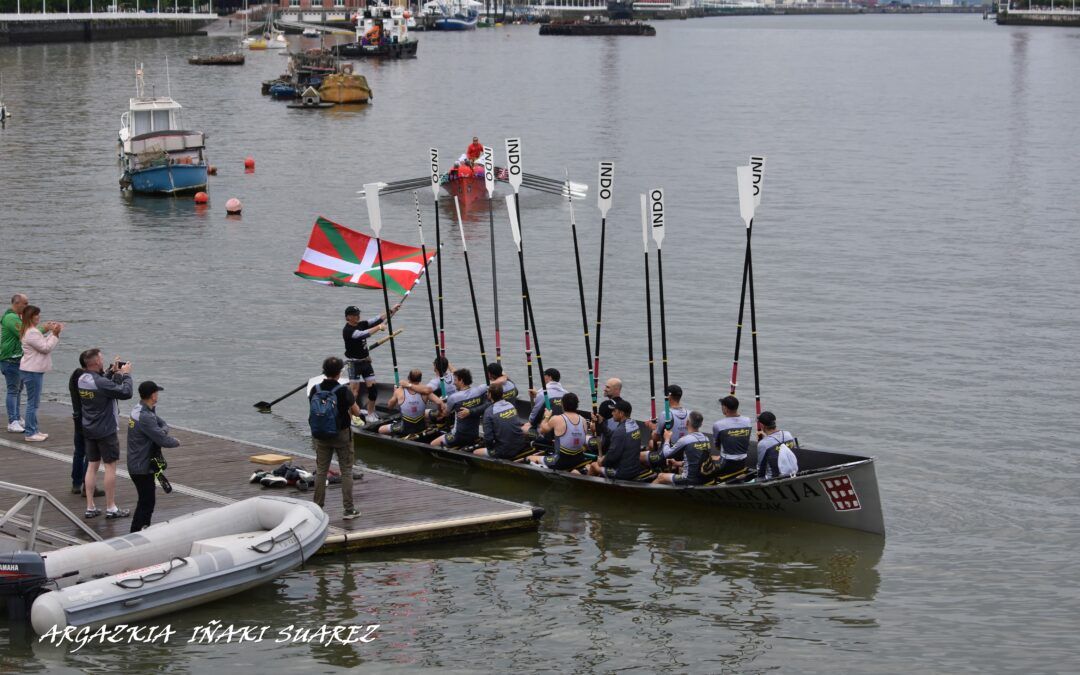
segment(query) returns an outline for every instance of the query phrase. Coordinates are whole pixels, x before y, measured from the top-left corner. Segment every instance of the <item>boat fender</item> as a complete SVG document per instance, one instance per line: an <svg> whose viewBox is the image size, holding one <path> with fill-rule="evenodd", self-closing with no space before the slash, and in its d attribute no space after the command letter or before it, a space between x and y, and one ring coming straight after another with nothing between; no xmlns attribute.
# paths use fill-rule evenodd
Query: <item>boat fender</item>
<svg viewBox="0 0 1080 675"><path fill-rule="evenodd" d="M342 66L342 72L345 74L351 75L353 72L353 68L352 64L347 63Z"/></svg>

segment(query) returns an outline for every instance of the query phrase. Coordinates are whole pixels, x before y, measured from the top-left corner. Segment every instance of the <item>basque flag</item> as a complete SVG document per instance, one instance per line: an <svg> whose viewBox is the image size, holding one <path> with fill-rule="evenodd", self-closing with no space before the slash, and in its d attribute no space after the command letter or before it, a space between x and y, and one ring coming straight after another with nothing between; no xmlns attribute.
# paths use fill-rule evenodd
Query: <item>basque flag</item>
<svg viewBox="0 0 1080 675"><path fill-rule="evenodd" d="M381 241L384 266L380 268L378 250L375 238L353 230L319 216L314 224L308 244L295 274L318 283L340 286L354 286L381 289L385 280L387 289L403 296L410 291L424 271L425 263L422 249L385 240ZM437 254L432 250L426 257L429 262Z"/></svg>

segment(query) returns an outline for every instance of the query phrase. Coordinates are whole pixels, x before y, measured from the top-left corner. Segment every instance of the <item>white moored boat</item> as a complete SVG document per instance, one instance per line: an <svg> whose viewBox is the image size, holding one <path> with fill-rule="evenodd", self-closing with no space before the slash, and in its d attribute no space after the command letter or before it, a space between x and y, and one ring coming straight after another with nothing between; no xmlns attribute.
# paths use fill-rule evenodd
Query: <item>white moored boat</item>
<svg viewBox="0 0 1080 675"><path fill-rule="evenodd" d="M24 551L0 555L0 596L7 596L9 607L23 603L30 607L29 616L32 627L39 634L69 626L88 626L143 620L241 592L268 581L302 564L323 545L330 518L313 502L274 496L259 496L217 508L203 510L154 525L137 533L43 553Z"/></svg>

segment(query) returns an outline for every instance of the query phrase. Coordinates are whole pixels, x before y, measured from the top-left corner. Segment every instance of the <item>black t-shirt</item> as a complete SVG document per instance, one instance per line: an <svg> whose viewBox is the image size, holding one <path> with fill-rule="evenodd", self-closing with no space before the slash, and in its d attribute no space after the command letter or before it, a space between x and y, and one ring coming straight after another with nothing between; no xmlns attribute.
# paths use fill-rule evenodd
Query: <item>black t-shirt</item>
<svg viewBox="0 0 1080 675"><path fill-rule="evenodd" d="M337 392L337 424L338 432L350 427L351 423L350 409L355 403L355 398L349 386L344 384ZM320 389L324 391L331 391L340 383L335 380L326 379L318 385L309 391L309 400L314 396L316 389Z"/></svg>
<svg viewBox="0 0 1080 675"><path fill-rule="evenodd" d="M345 357L353 359L362 359L370 357L367 345L367 340L369 336L353 338L353 335L358 331L366 331L378 326L384 321L380 318L371 321L365 320L359 321L357 325L353 326L346 324L343 329L343 338L345 346Z"/></svg>
<svg viewBox="0 0 1080 675"><path fill-rule="evenodd" d="M75 369L69 379L68 388L72 406L72 416L77 422L81 420L81 399L78 390L78 380L81 375L86 372L82 367Z"/></svg>

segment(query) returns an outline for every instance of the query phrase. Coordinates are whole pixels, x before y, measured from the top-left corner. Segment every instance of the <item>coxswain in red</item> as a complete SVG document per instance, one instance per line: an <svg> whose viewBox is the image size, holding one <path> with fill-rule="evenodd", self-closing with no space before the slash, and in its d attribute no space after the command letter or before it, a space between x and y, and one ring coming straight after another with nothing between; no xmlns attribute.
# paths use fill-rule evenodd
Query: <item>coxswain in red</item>
<svg viewBox="0 0 1080 675"><path fill-rule="evenodd" d="M467 149L466 156L470 161L474 162L480 159L483 154L484 146L478 142L478 137L474 136L471 143Z"/></svg>

